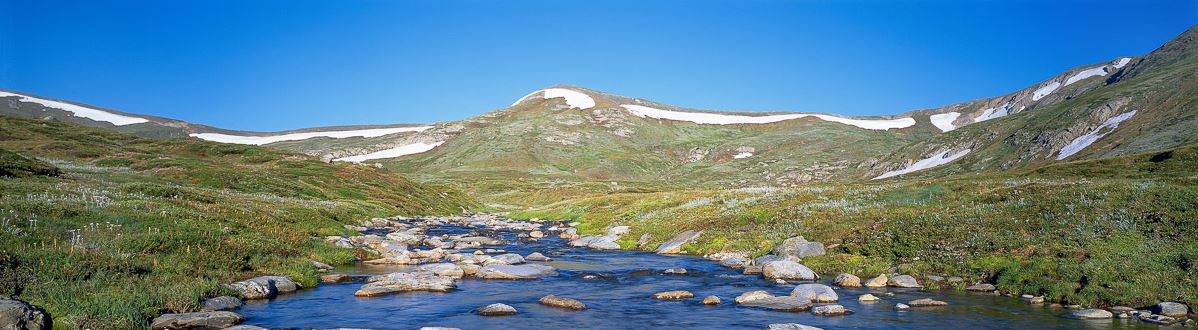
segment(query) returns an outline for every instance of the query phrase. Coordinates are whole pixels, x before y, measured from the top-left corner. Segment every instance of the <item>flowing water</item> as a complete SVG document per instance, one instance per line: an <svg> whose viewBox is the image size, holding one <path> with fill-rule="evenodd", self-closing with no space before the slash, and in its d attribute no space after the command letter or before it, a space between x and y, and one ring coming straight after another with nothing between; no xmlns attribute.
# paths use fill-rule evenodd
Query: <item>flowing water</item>
<svg viewBox="0 0 1198 330"><path fill-rule="evenodd" d="M778 284L762 279L760 275L746 275L701 258L628 251L607 251L568 247L565 240L554 237L534 241L518 239L515 232L487 232L491 236L500 236L510 244L489 247L523 255L538 251L554 259L546 263L559 269L559 276L533 280L507 281L466 278L460 281L456 291L445 293L415 292L368 298L355 297L354 293L363 283L325 284L266 301L250 301L236 311L246 317L245 324L274 328L337 328L416 329L426 326L455 327L465 329L636 329L649 328L760 329L771 323L797 323L829 329L917 329L940 328L965 329L1110 329L1156 328L1133 320L1081 320L1065 318L1069 310L1029 304L1013 297L939 290L899 289L837 289L841 304L855 313L845 316L825 317L803 312L774 311L735 305L730 302L741 293L754 290L766 290L777 295L788 295L795 284ZM540 305L537 299L550 294L577 299L589 306L585 311L571 311ZM492 303L505 303L519 310L517 316L485 317L471 313L474 309ZM950 306L896 311L894 304L920 298L931 298L948 302ZM336 269L347 274L383 274L404 269L400 266L360 266ZM649 298L654 292L688 289L696 298L676 301L663 301ZM464 233L471 229L444 225L429 231L432 235ZM724 303L717 306L702 305L699 300L709 295L719 296ZM860 303L855 297L871 292L883 300L873 303ZM661 270L676 267L688 269L686 275L664 275Z"/></svg>

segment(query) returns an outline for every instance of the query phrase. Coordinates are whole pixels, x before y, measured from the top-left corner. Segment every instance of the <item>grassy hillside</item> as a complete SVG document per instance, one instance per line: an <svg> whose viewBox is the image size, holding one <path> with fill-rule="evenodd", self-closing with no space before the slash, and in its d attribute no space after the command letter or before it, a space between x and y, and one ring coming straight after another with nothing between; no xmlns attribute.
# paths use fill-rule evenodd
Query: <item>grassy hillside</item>
<svg viewBox="0 0 1198 330"><path fill-rule="evenodd" d="M0 116L0 259L0 295L15 295L47 309L59 324L82 328L143 328L152 317L164 312L197 310L200 298L229 292L218 285L258 274L286 274L308 285L315 284L315 273L308 259L337 264L349 262L355 257L314 237L350 233L341 226L369 217L403 214L458 213L475 205L460 193L412 182L386 171L367 166L323 163L313 158L259 147L228 145L189 140L149 140L109 131L62 123Z"/></svg>
<svg viewBox="0 0 1198 330"><path fill-rule="evenodd" d="M799 188L750 188L726 190L688 190L664 192L595 194L518 212L517 217L562 218L580 220L583 232L596 233L611 225L630 225L633 231L620 244L635 249L635 242L645 232L653 236L647 250L685 230L705 230L705 234L687 249L693 254L734 251L763 254L786 238L799 235L835 246L827 256L804 259L804 263L826 276L848 271L864 277L888 271L924 275L961 276L974 281L989 281L1010 292L1041 294L1054 301L1092 305L1121 304L1140 306L1169 299L1198 305L1198 196L1198 146L1103 160L1062 163L1034 170L928 180L842 184L817 184Z"/></svg>

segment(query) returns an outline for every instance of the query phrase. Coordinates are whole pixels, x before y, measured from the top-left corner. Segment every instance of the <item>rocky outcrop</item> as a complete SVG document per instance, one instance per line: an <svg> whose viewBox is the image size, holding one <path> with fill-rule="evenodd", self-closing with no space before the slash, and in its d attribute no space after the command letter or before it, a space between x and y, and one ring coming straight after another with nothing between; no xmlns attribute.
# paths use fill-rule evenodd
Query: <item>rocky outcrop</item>
<svg viewBox="0 0 1198 330"><path fill-rule="evenodd" d="M241 293L243 299L251 300L254 299L268 299L276 297L278 294L294 292L301 287L299 284L284 276L263 276L229 284L226 286Z"/></svg>
<svg viewBox="0 0 1198 330"><path fill-rule="evenodd" d="M802 236L798 236L784 240L783 243L775 247L772 251L773 255L786 256L790 256L798 258L802 258L814 256L821 256L825 254L824 244L817 242L809 242Z"/></svg>
<svg viewBox="0 0 1198 330"><path fill-rule="evenodd" d="M162 315L154 319L151 323L150 328L156 330L193 329L222 329L231 327L245 320L241 315L232 312L224 311L213 311L211 312L201 312L189 313L167 314Z"/></svg>
<svg viewBox="0 0 1198 330"><path fill-rule="evenodd" d="M415 291L446 292L450 291L456 288L456 282L451 278L438 276L432 272L428 271L417 271L415 272L397 272L375 277L368 279L368 283L362 286L354 295L361 297L371 297L402 292Z"/></svg>
<svg viewBox="0 0 1198 330"><path fill-rule="evenodd" d="M48 330L52 328L52 319L47 312L37 307L20 300L7 298L0 296L0 329L7 330Z"/></svg>
<svg viewBox="0 0 1198 330"><path fill-rule="evenodd" d="M658 254L677 254L682 253L682 246L698 238L702 235L703 231L696 231L688 230L677 235L670 240L660 245L654 252Z"/></svg>

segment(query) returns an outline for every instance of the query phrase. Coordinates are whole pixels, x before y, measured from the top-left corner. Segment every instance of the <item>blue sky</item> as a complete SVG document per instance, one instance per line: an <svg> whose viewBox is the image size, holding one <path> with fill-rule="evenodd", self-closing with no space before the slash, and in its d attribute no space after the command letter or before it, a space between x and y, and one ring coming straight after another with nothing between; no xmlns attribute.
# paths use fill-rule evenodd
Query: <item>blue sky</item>
<svg viewBox="0 0 1198 330"><path fill-rule="evenodd" d="M1075 66L1150 52L1198 21L1198 1L573 1L316 1L310 0L236 1L119 1L0 0L0 88L235 129L270 131L313 126L382 123L418 123L461 119L506 106L529 91L557 84L570 84L682 106L710 109L815 111L855 115L889 114L1008 93Z"/></svg>

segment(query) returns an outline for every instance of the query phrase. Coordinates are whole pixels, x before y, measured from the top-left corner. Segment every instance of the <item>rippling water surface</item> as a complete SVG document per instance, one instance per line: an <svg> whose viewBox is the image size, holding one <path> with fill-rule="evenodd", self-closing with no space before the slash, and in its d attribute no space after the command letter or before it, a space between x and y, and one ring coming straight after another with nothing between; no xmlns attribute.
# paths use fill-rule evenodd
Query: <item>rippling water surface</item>
<svg viewBox="0 0 1198 330"><path fill-rule="evenodd" d="M780 285L764 280L758 275L745 275L702 258L658 255L642 252L593 250L567 247L564 241L555 237L534 241L521 241L511 232L492 232L513 244L490 247L524 255L540 251L555 260L546 263L559 269L559 276L536 280L508 281L464 279L459 282L457 291L446 293L403 293L381 297L359 298L352 295L362 283L326 284L266 301L250 301L237 311L247 318L245 324L274 328L340 328L415 329L425 326L441 326L468 329L565 329L588 328L619 329L663 328L758 329L772 323L797 323L829 329L920 329L939 328L972 329L1108 329L1156 328L1135 320L1079 320L1064 318L1067 310L1028 304L1016 298L949 291L906 289L837 289L841 304L856 313L847 316L823 317L804 312L781 312L734 305L731 300L745 291L766 290L778 295L787 295L795 285ZM537 300L548 293L578 299L588 306L587 310L574 312L540 305ZM505 303L519 310L517 316L485 317L473 314L471 310L492 303ZM896 311L893 304L920 298L932 298L948 302L950 306ZM696 298L678 301L662 301L649 298L654 292L688 289ZM356 266L336 270L348 274L383 274L403 268L395 266L384 267ZM429 230L431 235L468 232L463 228L448 226ZM855 298L865 292L881 296L881 302L860 304ZM709 294L718 296L725 302L718 306L704 306L698 301ZM687 275L663 275L662 270L681 266L689 271ZM881 292L894 292L895 296L882 296Z"/></svg>

